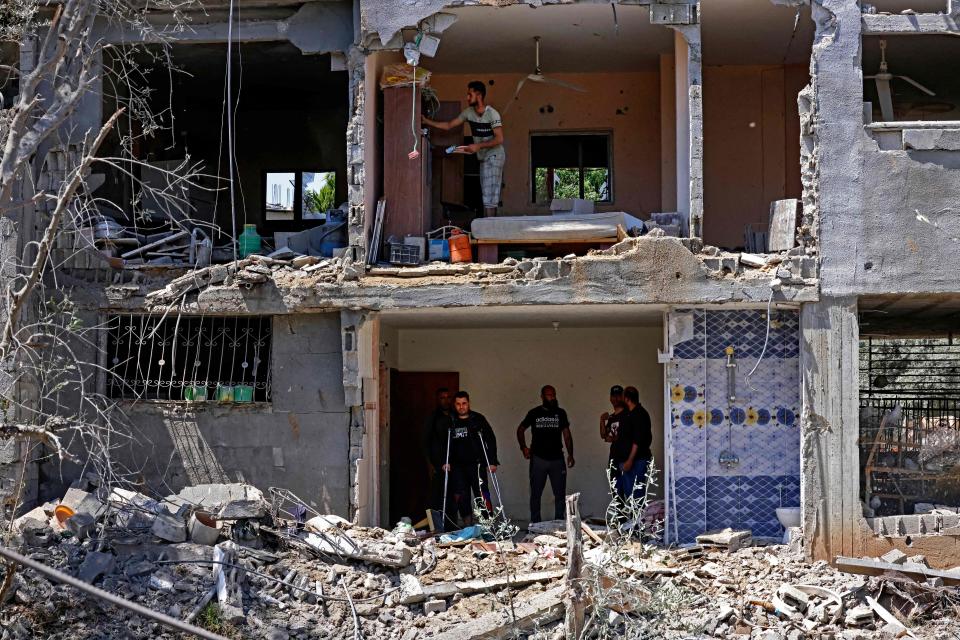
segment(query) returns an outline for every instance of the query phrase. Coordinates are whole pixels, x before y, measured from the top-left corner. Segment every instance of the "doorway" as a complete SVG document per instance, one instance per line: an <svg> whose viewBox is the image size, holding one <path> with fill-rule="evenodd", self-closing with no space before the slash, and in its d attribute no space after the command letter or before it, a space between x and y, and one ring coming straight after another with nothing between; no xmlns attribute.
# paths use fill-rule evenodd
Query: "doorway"
<svg viewBox="0 0 960 640"><path fill-rule="evenodd" d="M394 524L402 517L409 517L415 523L423 518L429 505L432 479L424 449L425 426L428 419L436 407L436 390L446 388L453 392L459 390L459 372L409 372L392 369L390 376L390 480L389 523Z"/></svg>

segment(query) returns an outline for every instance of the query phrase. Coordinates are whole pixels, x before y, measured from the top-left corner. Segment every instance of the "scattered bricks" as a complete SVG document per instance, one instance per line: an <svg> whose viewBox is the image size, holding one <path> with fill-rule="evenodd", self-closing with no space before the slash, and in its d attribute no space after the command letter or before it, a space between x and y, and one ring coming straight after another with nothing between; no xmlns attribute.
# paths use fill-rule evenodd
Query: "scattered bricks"
<svg viewBox="0 0 960 640"><path fill-rule="evenodd" d="M897 549L893 549L880 557L880 560L893 564L904 564L907 560L906 554Z"/></svg>
<svg viewBox="0 0 960 640"><path fill-rule="evenodd" d="M79 512L66 520L66 529L72 532L79 540L83 540L90 536L95 529L96 523L94 516L86 512Z"/></svg>
<svg viewBox="0 0 960 640"><path fill-rule="evenodd" d="M729 528L719 531L708 532L696 537L697 543L703 546L717 546L724 547L730 552L752 545L752 535L750 530L734 530Z"/></svg>
<svg viewBox="0 0 960 640"><path fill-rule="evenodd" d="M874 614L871 608L864 606L858 606L848 611L844 622L849 626L865 626L874 623Z"/></svg>
<svg viewBox="0 0 960 640"><path fill-rule="evenodd" d="M95 552L89 552L79 568L78 576L80 580L92 584L96 579L102 575L108 575L113 571L115 564L115 556L109 553Z"/></svg>
<svg viewBox="0 0 960 640"><path fill-rule="evenodd" d="M782 585L778 591L779 595L788 605L801 612L806 610L809 603L809 596L805 593L796 588L791 585Z"/></svg>
<svg viewBox="0 0 960 640"><path fill-rule="evenodd" d="M187 530L186 523L181 519L174 516L164 515L159 515L156 518L151 529L153 535L169 542L184 542L187 538Z"/></svg>
<svg viewBox="0 0 960 640"><path fill-rule="evenodd" d="M436 613L440 613L446 611L447 605L445 600L429 600L424 603L424 614Z"/></svg>
<svg viewBox="0 0 960 640"><path fill-rule="evenodd" d="M926 556L918 554L907 558L907 564L920 565L929 568L929 566Z"/></svg>
<svg viewBox="0 0 960 640"><path fill-rule="evenodd" d="M59 504L70 508L76 513L87 513L97 518L104 512L105 506L96 497L89 493L79 489L69 488Z"/></svg>

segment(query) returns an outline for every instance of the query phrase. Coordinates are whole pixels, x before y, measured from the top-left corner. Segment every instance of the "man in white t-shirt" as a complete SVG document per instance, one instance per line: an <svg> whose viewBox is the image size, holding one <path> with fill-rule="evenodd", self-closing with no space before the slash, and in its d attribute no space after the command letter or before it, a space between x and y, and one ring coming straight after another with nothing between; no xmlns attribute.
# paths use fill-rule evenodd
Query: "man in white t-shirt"
<svg viewBox="0 0 960 640"><path fill-rule="evenodd" d="M473 144L456 147L456 153L476 153L480 164L480 174L485 216L494 216L499 205L505 156L501 116L493 107L485 104L486 87L482 81L473 81L468 84L467 95L467 108L454 119L448 122L437 122L422 116L423 123L441 130L449 130L461 126L467 121L470 125Z"/></svg>

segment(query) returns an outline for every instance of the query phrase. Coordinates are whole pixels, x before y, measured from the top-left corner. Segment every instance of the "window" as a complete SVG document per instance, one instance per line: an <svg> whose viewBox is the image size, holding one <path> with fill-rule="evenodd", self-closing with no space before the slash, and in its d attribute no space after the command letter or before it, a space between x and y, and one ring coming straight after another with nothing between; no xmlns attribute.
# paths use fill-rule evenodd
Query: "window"
<svg viewBox="0 0 960 640"><path fill-rule="evenodd" d="M545 204L556 198L578 198L602 202L612 202L611 175L611 135L607 133L581 133L567 134L540 133L531 135L531 154L533 197L535 203Z"/></svg>
<svg viewBox="0 0 960 640"><path fill-rule="evenodd" d="M269 171L264 174L265 214L263 218L267 221L321 221L326 219L325 212L336 207L336 172L297 172Z"/></svg>
<svg viewBox="0 0 960 640"><path fill-rule="evenodd" d="M108 322L107 356L109 371L106 388L110 397L123 398L235 402L270 401L271 390L270 357L272 319L268 316L246 317L158 317L139 315L112 316Z"/></svg>

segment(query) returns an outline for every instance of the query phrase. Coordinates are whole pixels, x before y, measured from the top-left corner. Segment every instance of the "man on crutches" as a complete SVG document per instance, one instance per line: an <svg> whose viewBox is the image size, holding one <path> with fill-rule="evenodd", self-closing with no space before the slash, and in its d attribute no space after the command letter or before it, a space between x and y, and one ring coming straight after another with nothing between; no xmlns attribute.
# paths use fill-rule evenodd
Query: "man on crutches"
<svg viewBox="0 0 960 640"><path fill-rule="evenodd" d="M470 401L468 392L460 391L455 395L454 402L455 414L451 431L451 453L450 462L444 468L449 472L454 505L461 518L465 527L473 523L472 507L474 499L482 499L486 509L492 513L493 507L488 489L487 472L495 475L499 462L497 458L496 439L492 429L484 416L470 410ZM502 507L502 500L499 493L499 485L495 481L494 486Z"/></svg>

